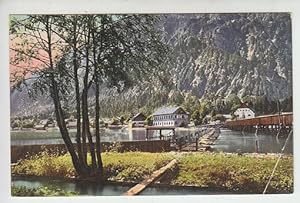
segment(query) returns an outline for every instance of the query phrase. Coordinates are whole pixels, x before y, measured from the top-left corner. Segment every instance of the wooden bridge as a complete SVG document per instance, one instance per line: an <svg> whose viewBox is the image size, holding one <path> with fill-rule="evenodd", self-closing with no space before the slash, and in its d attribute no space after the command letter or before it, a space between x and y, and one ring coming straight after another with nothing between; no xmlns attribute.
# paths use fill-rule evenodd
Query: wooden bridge
<svg viewBox="0 0 300 203"><path fill-rule="evenodd" d="M169 130L173 133L167 136L169 138L175 138L175 131L176 127L174 126L147 126L145 127L146 129L146 140L150 140L156 138L154 137L150 137L149 132L150 131L154 131L158 130L159 132L159 137L160 141L162 139L167 139L165 138L167 137L163 136L162 131L165 130Z"/></svg>
<svg viewBox="0 0 300 203"><path fill-rule="evenodd" d="M192 132L188 131L183 135L181 133L175 134L177 128L178 129L183 129L175 126L146 126L146 140L165 140L169 141L170 145L170 146L173 150L186 151L201 151L209 149L208 145L211 145L213 140L217 139L219 133L215 133L215 125L213 129L212 126L203 128L198 128ZM160 131L155 136L152 132L151 134L150 131ZM171 131L168 133L163 135L162 132L165 130ZM185 128L186 131L189 128Z"/></svg>
<svg viewBox="0 0 300 203"><path fill-rule="evenodd" d="M293 125L293 113L291 112L287 112L285 113L277 114L260 116L253 118L239 120L227 121L224 123L224 127L235 129L236 128L252 127L267 128L274 128L276 129L282 127L287 128L291 128Z"/></svg>

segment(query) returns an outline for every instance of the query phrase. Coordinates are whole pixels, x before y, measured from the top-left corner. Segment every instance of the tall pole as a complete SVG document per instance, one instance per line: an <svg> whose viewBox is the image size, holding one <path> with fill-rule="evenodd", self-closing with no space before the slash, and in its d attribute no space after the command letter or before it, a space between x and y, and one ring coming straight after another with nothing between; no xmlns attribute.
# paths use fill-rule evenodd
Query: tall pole
<svg viewBox="0 0 300 203"><path fill-rule="evenodd" d="M278 115L278 119L279 127L281 125L280 114L280 103L278 99L277 103Z"/></svg>

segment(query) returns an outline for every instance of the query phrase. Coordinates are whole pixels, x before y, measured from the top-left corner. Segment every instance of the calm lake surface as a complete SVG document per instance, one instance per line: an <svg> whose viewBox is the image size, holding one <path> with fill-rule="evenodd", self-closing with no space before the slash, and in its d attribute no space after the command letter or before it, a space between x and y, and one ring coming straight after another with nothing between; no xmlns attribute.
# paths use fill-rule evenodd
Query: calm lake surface
<svg viewBox="0 0 300 203"><path fill-rule="evenodd" d="M233 131L226 129L221 129L221 133L215 143L212 147L214 151L233 152L231 153L237 152L250 153L254 152L265 153L279 153L284 145L285 141L286 141L287 135L280 137L276 138L276 134L265 134L258 131L257 136L255 136L255 133L250 133L237 131ZM285 154L293 154L293 136L290 136L284 151Z"/></svg>
<svg viewBox="0 0 300 203"><path fill-rule="evenodd" d="M44 178L24 177L12 177L12 185L17 186L25 186L28 188L46 187L50 188L52 187L59 188L66 191L70 191L77 192L81 195L98 196L117 196L121 195L127 191L134 185L128 186L112 184L108 184L103 186L96 183L86 182L82 182L70 181L55 179ZM232 192L216 191L215 190L190 188L185 187L181 188L163 187L149 187L144 190L140 195L207 195L212 194L210 195L223 194L232 194Z"/></svg>
<svg viewBox="0 0 300 203"><path fill-rule="evenodd" d="M258 131L257 136L253 133L242 132L238 131L233 131L226 129L222 129L219 138L215 142L215 143L212 147L212 151L223 152L239 152L250 153L254 152L267 153L277 153L281 152L282 147L284 144L287 136L276 138L276 133L272 134L265 134ZM59 132L57 131L52 132L40 131L11 131L11 145L22 145L45 144L62 144L64 143ZM135 129L129 130L126 128L121 129L106 129L102 132L101 139L102 142L136 141L142 140L146 140L146 132L144 128ZM195 129L176 129L176 137L185 137L191 134L195 134ZM293 136L291 136L289 140L285 149L284 153L289 154L293 154ZM75 131L70 130L70 135L73 142L75 142ZM158 132L150 131L150 136L158 136ZM163 131L163 134L166 135L170 133L170 131Z"/></svg>

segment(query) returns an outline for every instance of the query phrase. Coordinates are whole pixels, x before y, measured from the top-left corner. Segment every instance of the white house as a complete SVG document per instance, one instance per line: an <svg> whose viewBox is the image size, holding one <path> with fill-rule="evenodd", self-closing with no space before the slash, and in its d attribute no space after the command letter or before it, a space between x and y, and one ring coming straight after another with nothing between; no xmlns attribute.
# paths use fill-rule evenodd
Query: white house
<svg viewBox="0 0 300 203"><path fill-rule="evenodd" d="M163 107L154 112L153 115L153 125L156 126L177 126L184 127L188 126L190 120L190 116L188 112L187 112L181 107Z"/></svg>
<svg viewBox="0 0 300 203"><path fill-rule="evenodd" d="M243 103L234 111L234 115L236 115L237 119L244 119L253 118L255 117L255 113L247 104Z"/></svg>

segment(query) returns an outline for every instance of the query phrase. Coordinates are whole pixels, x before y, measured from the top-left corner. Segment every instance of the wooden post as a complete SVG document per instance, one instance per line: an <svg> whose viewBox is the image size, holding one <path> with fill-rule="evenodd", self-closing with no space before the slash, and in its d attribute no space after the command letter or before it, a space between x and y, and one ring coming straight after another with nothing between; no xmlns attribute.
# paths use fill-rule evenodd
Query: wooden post
<svg viewBox="0 0 300 203"><path fill-rule="evenodd" d="M175 132L175 128L171 131L173 131L173 136L172 134L173 138L171 139L175 140L176 139Z"/></svg>
<svg viewBox="0 0 300 203"><path fill-rule="evenodd" d="M182 143L182 138L181 136L178 140L179 144L178 142L179 150L180 152L182 147L181 145Z"/></svg>
<svg viewBox="0 0 300 203"><path fill-rule="evenodd" d="M258 140L255 140L256 149L256 153L260 152L259 151L259 147Z"/></svg>
<svg viewBox="0 0 300 203"><path fill-rule="evenodd" d="M149 136L148 133L149 129L146 129L146 139L147 141L149 137L147 136Z"/></svg>
<svg viewBox="0 0 300 203"><path fill-rule="evenodd" d="M160 129L159 132L159 138L161 141L162 135L162 129Z"/></svg>

